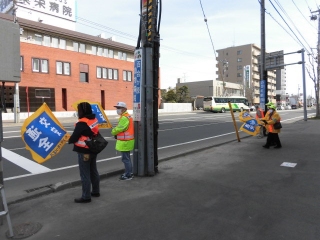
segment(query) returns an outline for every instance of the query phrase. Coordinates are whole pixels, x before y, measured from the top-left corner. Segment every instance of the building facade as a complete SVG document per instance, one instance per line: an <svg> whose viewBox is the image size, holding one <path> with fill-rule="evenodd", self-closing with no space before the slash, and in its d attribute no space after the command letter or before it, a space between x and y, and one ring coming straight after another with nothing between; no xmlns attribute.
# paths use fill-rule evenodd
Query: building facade
<svg viewBox="0 0 320 240"><path fill-rule="evenodd" d="M255 104L260 104L260 80L259 57L261 50L257 45L253 44L246 44L248 45L236 46L217 50L218 54L217 59L217 73L217 80L225 82L236 83L241 85L242 92L241 95L247 97L250 103ZM276 102L276 71L268 71L268 76L267 80L268 86L268 92L267 97L269 101Z"/></svg>
<svg viewBox="0 0 320 240"><path fill-rule="evenodd" d="M117 101L123 101L127 103L129 109L132 109L133 89L134 53L135 47L110 40L73 31L68 29L56 27L42 22L18 18L18 23L20 28L21 82L18 84L20 112L34 111L46 101L52 111L73 111L72 104L79 100L87 100L93 102L99 102L105 110L111 110ZM13 108L15 90L16 86L5 82L4 97L5 104L7 109ZM13 22L13 15L0 14L0 18Z"/></svg>
<svg viewBox="0 0 320 240"><path fill-rule="evenodd" d="M226 93L225 96L241 96L241 86L240 84L225 82L223 88L223 82L218 80L207 80L203 81L187 82L182 82L182 84L178 78L178 82L176 84L176 89L181 88L179 87L187 86L188 88L190 97L195 100L195 102L194 107L198 109L199 108L203 107L203 97L212 96L216 97L221 96L223 96L223 92L224 88Z"/></svg>

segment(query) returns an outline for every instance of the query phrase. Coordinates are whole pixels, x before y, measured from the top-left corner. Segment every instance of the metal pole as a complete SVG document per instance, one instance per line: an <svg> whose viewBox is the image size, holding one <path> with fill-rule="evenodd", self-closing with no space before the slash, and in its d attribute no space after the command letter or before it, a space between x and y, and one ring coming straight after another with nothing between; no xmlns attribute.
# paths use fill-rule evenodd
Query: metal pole
<svg viewBox="0 0 320 240"><path fill-rule="evenodd" d="M304 54L305 50L303 49L301 50L302 58L302 69L303 85L303 101L304 105L303 103L304 113L304 121L307 121L307 108L306 104L307 106L306 97L306 87L305 70L305 63Z"/></svg>

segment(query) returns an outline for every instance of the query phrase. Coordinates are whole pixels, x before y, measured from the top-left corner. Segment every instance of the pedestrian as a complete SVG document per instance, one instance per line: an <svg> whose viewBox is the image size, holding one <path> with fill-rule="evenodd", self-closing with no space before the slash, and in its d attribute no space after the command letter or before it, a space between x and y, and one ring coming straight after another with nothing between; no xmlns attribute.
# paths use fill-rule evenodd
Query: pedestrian
<svg viewBox="0 0 320 240"><path fill-rule="evenodd" d="M275 129L274 126L275 123L280 122L281 119L280 116L276 110L276 106L270 103L268 113L265 118L266 124L265 126L268 131L267 141L265 145L263 145L263 147L269 149L269 147L275 144L275 147L273 148L281 148L282 146L279 137L278 133L280 133L280 129Z"/></svg>
<svg viewBox="0 0 320 240"><path fill-rule="evenodd" d="M256 119L260 127L259 135L256 137L260 138L264 138L262 137L264 136L266 132L263 122L260 121L260 119L264 118L264 113L262 109L261 109L259 105L257 105L255 106L256 110Z"/></svg>
<svg viewBox="0 0 320 240"><path fill-rule="evenodd" d="M77 154L78 158L78 162L82 186L82 197L73 199L77 203L87 203L91 202L91 197L100 197L100 177L97 168L96 159L97 161L97 154L92 153L84 141L89 140L92 136L98 134L99 130L98 125L98 121L92 111L91 105L87 102L82 102L77 106L78 112L78 121L75 125L75 128L68 142L69 144L73 143L74 145L73 149ZM92 186L92 192L91 189L91 184Z"/></svg>
<svg viewBox="0 0 320 240"><path fill-rule="evenodd" d="M130 156L130 151L134 149L134 126L132 118L127 111L127 107L126 103L122 102L118 102L114 107L115 107L118 115L120 115L118 123L112 130L111 133L117 139L116 144L116 150L121 152L122 162L124 163L125 171L120 177L120 180L131 180L133 177L132 168L132 164Z"/></svg>

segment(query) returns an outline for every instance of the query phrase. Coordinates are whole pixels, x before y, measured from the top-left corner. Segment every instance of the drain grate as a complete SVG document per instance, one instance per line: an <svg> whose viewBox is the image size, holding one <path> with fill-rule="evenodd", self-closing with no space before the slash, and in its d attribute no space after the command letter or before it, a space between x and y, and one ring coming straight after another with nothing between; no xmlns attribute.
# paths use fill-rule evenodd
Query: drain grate
<svg viewBox="0 0 320 240"><path fill-rule="evenodd" d="M52 185L45 185L47 186L43 186L39 187L26 190L24 190L28 193L35 192L35 191L47 188L50 188L51 190Z"/></svg>

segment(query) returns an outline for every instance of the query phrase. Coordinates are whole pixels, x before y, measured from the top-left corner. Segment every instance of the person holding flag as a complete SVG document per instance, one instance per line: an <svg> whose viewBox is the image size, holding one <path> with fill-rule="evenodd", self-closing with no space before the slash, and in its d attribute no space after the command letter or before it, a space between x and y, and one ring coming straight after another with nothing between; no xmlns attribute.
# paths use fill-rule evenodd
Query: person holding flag
<svg viewBox="0 0 320 240"><path fill-rule="evenodd" d="M269 109L265 117L260 119L266 123L265 126L268 132L267 141L265 145L263 145L263 147L269 149L274 143L275 145L274 149L275 148L281 148L282 146L279 138L278 133L280 133L280 129L275 129L274 124L278 122L280 122L281 119L280 116L276 110L276 106L272 103L268 105Z"/></svg>
<svg viewBox="0 0 320 240"><path fill-rule="evenodd" d="M97 135L99 131L98 124L98 120L92 112L91 105L87 102L80 102L77 107L78 116L79 120L75 125L74 131L68 141L69 144L74 143L73 151L77 152L78 157L78 161L82 186L82 197L74 199L75 203L87 203L91 202L91 196L96 197L100 197L100 177L98 172L96 163L97 155L91 152L85 142L86 141L91 139L93 135ZM91 190L91 184L92 186L92 193Z"/></svg>

